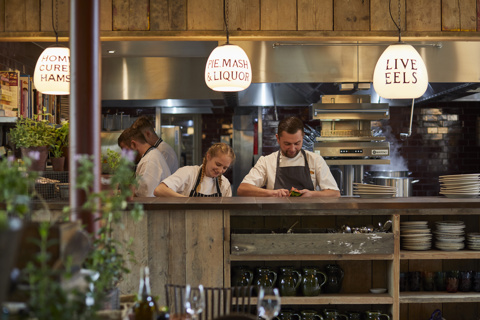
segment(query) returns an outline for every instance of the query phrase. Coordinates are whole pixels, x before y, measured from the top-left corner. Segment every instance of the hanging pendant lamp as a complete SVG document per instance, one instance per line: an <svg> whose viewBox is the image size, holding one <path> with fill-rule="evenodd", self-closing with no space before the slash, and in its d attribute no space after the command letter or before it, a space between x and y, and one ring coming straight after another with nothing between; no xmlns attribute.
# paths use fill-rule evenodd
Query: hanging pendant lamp
<svg viewBox="0 0 480 320"><path fill-rule="evenodd" d="M215 91L226 92L236 92L241 91L249 87L251 83L252 77L251 67L249 59L247 55L241 47L229 43L228 22L228 17L225 11L229 10L225 8L229 4L224 0L224 20L226 30L227 40L226 44L219 46L212 51L207 61L205 72L205 81L208 87Z"/></svg>
<svg viewBox="0 0 480 320"><path fill-rule="evenodd" d="M70 94L70 49L58 44L58 36L53 19L53 0L52 1L52 26L56 36L56 44L48 47L41 54L37 61L34 73L34 84L36 89L43 94L58 95L66 95Z"/></svg>
<svg viewBox="0 0 480 320"><path fill-rule="evenodd" d="M397 26L390 12L393 21L399 32L399 42L391 45L383 52L376 64L373 77L373 83L374 89L379 96L386 99L414 99L422 96L425 92L428 86L428 73L424 61L413 46L406 44L401 41L400 12L400 1L399 3L399 21Z"/></svg>
<svg viewBox="0 0 480 320"><path fill-rule="evenodd" d="M46 48L40 56L35 67L34 78L34 84L36 89L43 94L58 95L68 95L70 92L70 52L69 48L56 45Z"/></svg>

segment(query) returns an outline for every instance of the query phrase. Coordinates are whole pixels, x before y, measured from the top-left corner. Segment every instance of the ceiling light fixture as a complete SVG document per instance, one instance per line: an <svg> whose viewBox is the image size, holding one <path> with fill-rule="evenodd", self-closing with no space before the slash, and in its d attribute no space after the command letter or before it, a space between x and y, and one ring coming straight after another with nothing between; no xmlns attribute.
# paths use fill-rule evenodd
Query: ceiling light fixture
<svg viewBox="0 0 480 320"><path fill-rule="evenodd" d="M249 59L247 55L241 47L229 43L228 18L228 0L224 0L224 22L226 31L227 43L219 46L212 51L207 61L205 72L205 81L208 87L214 91L227 92L236 92L241 91L249 87L251 83L252 77L251 67Z"/></svg>
<svg viewBox="0 0 480 320"><path fill-rule="evenodd" d="M401 19L400 0L398 0L398 25L391 15L390 0L389 5L390 16L398 30L399 35L399 39L398 43L390 45L382 54L376 64L373 77L373 86L378 95L386 99L414 99L423 95L427 89L428 83L428 73L424 62L419 54L413 46L406 44L401 41Z"/></svg>
<svg viewBox="0 0 480 320"><path fill-rule="evenodd" d="M36 89L43 94L58 95L66 95L70 94L70 51L68 47L63 46L58 44L58 34L54 24L58 24L57 4L55 4L55 15L56 23L54 23L54 18L53 9L54 5L52 0L52 25L56 38L56 44L48 47L41 54L37 61L34 73L34 84Z"/></svg>

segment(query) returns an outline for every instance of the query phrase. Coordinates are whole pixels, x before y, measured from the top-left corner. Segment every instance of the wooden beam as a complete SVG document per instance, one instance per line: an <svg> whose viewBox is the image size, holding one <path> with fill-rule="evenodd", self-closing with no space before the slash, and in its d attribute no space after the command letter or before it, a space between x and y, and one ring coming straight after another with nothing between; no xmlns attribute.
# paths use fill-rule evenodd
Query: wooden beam
<svg viewBox="0 0 480 320"><path fill-rule="evenodd" d="M376 42L382 41L387 42L394 42L398 41L398 36L396 31L378 31L374 32L354 31L230 31L230 41L276 41L280 42L295 41L315 42L338 41L357 42L355 41ZM225 31L102 31L100 35L102 41L216 41L225 42ZM408 42L414 42L425 41L429 42L444 41L480 41L480 32L407 32L402 32L402 40ZM55 35L51 32L0 32L0 42L51 42L55 41ZM68 33L63 32L59 32L59 42L68 42L69 38Z"/></svg>

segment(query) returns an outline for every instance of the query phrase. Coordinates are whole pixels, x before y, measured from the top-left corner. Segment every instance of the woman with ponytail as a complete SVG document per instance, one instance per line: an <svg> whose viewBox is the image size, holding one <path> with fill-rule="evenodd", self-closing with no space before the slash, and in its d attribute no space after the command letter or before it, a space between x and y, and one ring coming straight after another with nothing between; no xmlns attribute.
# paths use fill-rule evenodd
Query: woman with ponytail
<svg viewBox="0 0 480 320"><path fill-rule="evenodd" d="M214 143L207 151L203 159L203 164L200 166L185 166L180 168L173 174L161 182L154 190L154 195L159 197L232 197L232 192L230 182L222 175L233 163L235 159L235 155L232 148L224 143Z"/></svg>

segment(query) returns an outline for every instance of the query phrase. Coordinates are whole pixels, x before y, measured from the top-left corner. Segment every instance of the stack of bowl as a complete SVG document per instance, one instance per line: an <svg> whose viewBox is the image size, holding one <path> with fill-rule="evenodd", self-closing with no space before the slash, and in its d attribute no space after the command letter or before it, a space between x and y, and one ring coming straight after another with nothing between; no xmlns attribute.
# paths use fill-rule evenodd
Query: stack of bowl
<svg viewBox="0 0 480 320"><path fill-rule="evenodd" d="M472 250L480 250L480 233L468 233L467 236L467 247Z"/></svg>
<svg viewBox="0 0 480 320"><path fill-rule="evenodd" d="M431 243L432 237L431 230L428 226L428 221L406 221L400 223L400 233L402 249L411 250L429 250L431 247Z"/></svg>
<svg viewBox="0 0 480 320"><path fill-rule="evenodd" d="M439 177L440 187L440 194L450 198L476 198L480 193L480 174L459 174L457 175L445 175Z"/></svg>
<svg viewBox="0 0 480 320"><path fill-rule="evenodd" d="M465 245L464 243L465 237L465 225L463 221L435 221L436 227L436 232L435 230L436 239L435 244L438 249L448 251L455 251L463 249Z"/></svg>

